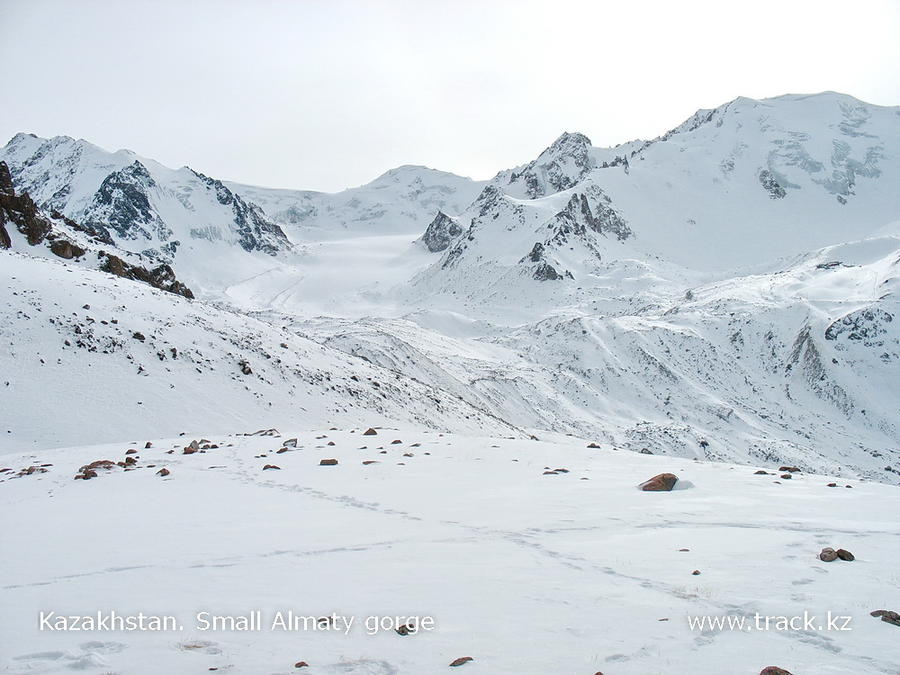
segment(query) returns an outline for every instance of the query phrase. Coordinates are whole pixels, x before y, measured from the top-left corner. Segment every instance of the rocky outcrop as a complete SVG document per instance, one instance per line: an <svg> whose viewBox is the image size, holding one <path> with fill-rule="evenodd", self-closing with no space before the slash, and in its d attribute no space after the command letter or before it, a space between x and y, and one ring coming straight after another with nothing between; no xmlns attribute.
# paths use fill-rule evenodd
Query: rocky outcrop
<svg viewBox="0 0 900 675"><path fill-rule="evenodd" d="M9 248L11 244L11 238L6 228L7 223L15 226L26 238L29 245L34 246L44 241L51 232L52 226L48 218L41 215L36 206L27 193L17 195L14 189L8 166L5 162L0 162L0 244L4 248Z"/></svg>
<svg viewBox="0 0 900 675"><path fill-rule="evenodd" d="M887 325L893 322L893 315L877 307L869 307L852 312L831 323L826 330L824 336L826 340L834 341L840 339L845 339L858 342L868 347L880 347L884 345L884 337L887 333Z"/></svg>
<svg viewBox="0 0 900 675"><path fill-rule="evenodd" d="M778 181L771 171L767 169L762 169L758 175L758 179L762 187L769 195L771 199L780 199L786 197L786 190Z"/></svg>
<svg viewBox="0 0 900 675"><path fill-rule="evenodd" d="M136 159L132 164L110 174L104 179L84 214L83 220L89 226L108 233L108 228L113 230L121 239L136 239L141 238L167 240L172 233L150 202L148 192L156 188L156 183L145 166Z"/></svg>
<svg viewBox="0 0 900 675"><path fill-rule="evenodd" d="M554 281L563 279L563 275L558 272L555 267L545 260L545 247L541 242L536 242L533 247L530 253L521 259L520 263L536 263L532 275L535 280L542 281Z"/></svg>
<svg viewBox="0 0 900 675"><path fill-rule="evenodd" d="M150 269L128 263L116 256L101 250L99 256L101 260L100 270L116 275L149 284L155 288L182 296L189 299L194 299L193 291L176 278L174 271L168 264L162 264Z"/></svg>
<svg viewBox="0 0 900 675"><path fill-rule="evenodd" d="M511 172L508 179L508 184L522 183L527 196L534 199L574 187L594 166L590 152L591 142L585 135L578 133L564 133L535 160L520 170Z"/></svg>
<svg viewBox="0 0 900 675"><path fill-rule="evenodd" d="M433 253L445 250L449 247L451 242L462 234L463 230L457 220L439 211L437 215L427 228L422 238L429 251Z"/></svg>
<svg viewBox="0 0 900 675"><path fill-rule="evenodd" d="M554 230L556 236L571 234L582 235L588 230L595 232L604 236L611 236L618 240L626 240L634 234L622 216L612 207L610 198L599 187L591 185L582 192L573 194L565 208L555 216Z"/></svg>
<svg viewBox="0 0 900 675"><path fill-rule="evenodd" d="M192 172L214 192L217 200L220 204L231 207L234 217L233 225L238 236L238 243L247 252L257 251L274 255L288 246L289 242L283 230L276 224L268 219L263 212L257 205L245 201L241 196L234 193L220 181L209 177L199 172Z"/></svg>

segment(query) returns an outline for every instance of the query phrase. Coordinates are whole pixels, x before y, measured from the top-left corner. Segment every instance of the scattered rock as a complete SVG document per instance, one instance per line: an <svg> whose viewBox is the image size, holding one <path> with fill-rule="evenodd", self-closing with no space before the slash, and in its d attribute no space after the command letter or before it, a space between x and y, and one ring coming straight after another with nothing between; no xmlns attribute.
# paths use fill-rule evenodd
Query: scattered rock
<svg viewBox="0 0 900 675"><path fill-rule="evenodd" d="M754 472L754 475L769 475L769 472L761 469Z"/></svg>
<svg viewBox="0 0 900 675"><path fill-rule="evenodd" d="M819 559L825 562L831 562L837 559L837 552L833 548L827 547L823 548L819 555Z"/></svg>
<svg viewBox="0 0 900 675"><path fill-rule="evenodd" d="M405 457L413 457L414 455L414 453L409 452L402 455Z"/></svg>
<svg viewBox="0 0 900 675"><path fill-rule="evenodd" d="M87 480L98 477L96 471L90 469L82 470L82 472L74 477L77 479Z"/></svg>
<svg viewBox="0 0 900 675"><path fill-rule="evenodd" d="M449 665L451 667L457 667L474 660L473 657L466 656L464 657L460 657L452 661Z"/></svg>
<svg viewBox="0 0 900 675"><path fill-rule="evenodd" d="M294 664L295 669L296 668L300 668L309 667L308 663L304 661L300 661Z"/></svg>
<svg viewBox="0 0 900 675"><path fill-rule="evenodd" d="M414 634L418 631L414 624L407 624L399 627L395 630L398 634L402 636L406 636L410 634Z"/></svg>
<svg viewBox="0 0 900 675"><path fill-rule="evenodd" d="M298 447L297 446L298 440L297 438L292 438L285 441L281 444L285 447L294 448Z"/></svg>
<svg viewBox="0 0 900 675"><path fill-rule="evenodd" d="M544 470L543 475L560 475L553 471L545 471Z"/></svg>
<svg viewBox="0 0 900 675"><path fill-rule="evenodd" d="M777 470L781 471L793 473L797 472L801 472L799 468L794 466L782 466Z"/></svg>
<svg viewBox="0 0 900 675"><path fill-rule="evenodd" d="M379 462L376 460L366 460L361 463L364 465L369 465L374 464Z"/></svg>
<svg viewBox="0 0 900 675"><path fill-rule="evenodd" d="M760 671L760 675L792 675L790 672L782 668L775 666L767 666Z"/></svg>
<svg viewBox="0 0 900 675"><path fill-rule="evenodd" d="M268 429L260 430L247 435L252 436L278 436L279 434L278 430L273 428Z"/></svg>
<svg viewBox="0 0 900 675"><path fill-rule="evenodd" d="M135 331L132 336L133 338L134 339L142 342L146 340L145 336L140 332Z"/></svg>
<svg viewBox="0 0 900 675"><path fill-rule="evenodd" d="M321 460L320 461L320 466L331 466L338 465L338 460L336 459L323 459Z"/></svg>
<svg viewBox="0 0 900 675"><path fill-rule="evenodd" d="M782 479L792 479L792 475L790 473L786 473L782 475L779 477Z"/></svg>
<svg viewBox="0 0 900 675"><path fill-rule="evenodd" d="M282 447L276 451L276 454L281 454L289 451L289 448L287 447Z"/></svg>
<svg viewBox="0 0 900 675"><path fill-rule="evenodd" d="M271 464L266 464L263 468L263 470L278 470L282 469L279 466Z"/></svg>
<svg viewBox="0 0 900 675"><path fill-rule="evenodd" d="M128 455L132 455L137 453L137 450L132 448L133 449L130 449L126 450L125 454Z"/></svg>
<svg viewBox="0 0 900 675"><path fill-rule="evenodd" d="M148 449L152 447L153 443L149 441L144 445L145 449Z"/></svg>
<svg viewBox="0 0 900 675"><path fill-rule="evenodd" d="M47 469L42 467L34 466L30 466L23 469L18 472L17 476L21 477L23 476L32 475L36 473L46 473Z"/></svg>
<svg viewBox="0 0 900 675"><path fill-rule="evenodd" d="M599 449L602 447L598 444L593 442L587 445L587 448L592 449Z"/></svg>
<svg viewBox="0 0 900 675"><path fill-rule="evenodd" d="M364 433L363 431L363 435L368 436L370 436L377 435L377 431L373 428L368 428Z"/></svg>
<svg viewBox="0 0 900 675"><path fill-rule="evenodd" d="M160 476L164 477L170 475L171 472L166 468L161 468L157 473L158 476Z"/></svg>
<svg viewBox="0 0 900 675"><path fill-rule="evenodd" d="M108 460L97 460L79 468L79 472L83 473L88 470L105 469L109 470L116 466L115 462Z"/></svg>
<svg viewBox="0 0 900 675"><path fill-rule="evenodd" d="M828 484L827 485L827 486L832 488L837 487L837 484L833 482Z"/></svg>
<svg viewBox="0 0 900 675"><path fill-rule="evenodd" d="M900 626L900 613L890 610L875 610L869 614L874 617L881 617L881 620L896 626Z"/></svg>
<svg viewBox="0 0 900 675"><path fill-rule="evenodd" d="M248 361L243 359L238 362L238 365L243 375L251 375L253 371L250 366Z"/></svg>
<svg viewBox="0 0 900 675"><path fill-rule="evenodd" d="M402 444L402 440L398 439L391 441L391 444L394 445L398 444Z"/></svg>
<svg viewBox="0 0 900 675"><path fill-rule="evenodd" d="M564 468L557 468L553 470L558 473L569 473L569 470Z"/></svg>
<svg viewBox="0 0 900 675"><path fill-rule="evenodd" d="M836 554L839 559L846 561L851 561L855 560L855 556L847 550L841 548L836 550Z"/></svg>
<svg viewBox="0 0 900 675"><path fill-rule="evenodd" d="M691 574L696 576L701 574L700 570L694 569Z"/></svg>
<svg viewBox="0 0 900 675"><path fill-rule="evenodd" d="M642 483L639 486L642 491L671 491L679 479L675 474L669 473L661 473Z"/></svg>

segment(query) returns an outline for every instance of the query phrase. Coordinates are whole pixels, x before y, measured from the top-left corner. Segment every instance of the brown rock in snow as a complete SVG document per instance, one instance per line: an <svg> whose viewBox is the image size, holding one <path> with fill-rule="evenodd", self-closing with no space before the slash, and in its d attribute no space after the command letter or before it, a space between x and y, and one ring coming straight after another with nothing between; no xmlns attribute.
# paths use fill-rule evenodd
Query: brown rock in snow
<svg viewBox="0 0 900 675"><path fill-rule="evenodd" d="M782 668L775 666L767 666L760 671L760 675L792 675L790 672Z"/></svg>
<svg viewBox="0 0 900 675"><path fill-rule="evenodd" d="M157 473L157 475L164 477L170 475L171 472L166 468L161 468Z"/></svg>
<svg viewBox="0 0 900 675"><path fill-rule="evenodd" d="M836 550L836 554L839 559L846 561L851 561L855 560L855 556L847 550L841 548Z"/></svg>
<svg viewBox="0 0 900 675"><path fill-rule="evenodd" d="M108 460L97 460L81 467L80 467L79 471L83 473L87 470L106 469L111 469L116 466L115 462Z"/></svg>
<svg viewBox="0 0 900 675"><path fill-rule="evenodd" d="M893 625L900 626L900 613L890 610L875 610L869 614L874 617L880 617L882 621L889 623Z"/></svg>
<svg viewBox="0 0 900 675"><path fill-rule="evenodd" d="M373 428L368 428L362 435L369 436L377 435L377 431Z"/></svg>
<svg viewBox="0 0 900 675"><path fill-rule="evenodd" d="M821 550L819 555L819 559L825 562L832 562L838 558L837 552L832 548L826 547Z"/></svg>
<svg viewBox="0 0 900 675"><path fill-rule="evenodd" d="M263 468L263 470L280 470L280 467L276 465L270 464L266 464Z"/></svg>
<svg viewBox="0 0 900 675"><path fill-rule="evenodd" d="M449 665L451 667L457 667L465 664L466 663L474 660L473 657L466 656L464 657L460 657L452 661Z"/></svg>
<svg viewBox="0 0 900 675"><path fill-rule="evenodd" d="M639 486L642 491L671 491L679 479L675 474L669 473L661 473L642 483Z"/></svg>
<svg viewBox="0 0 900 675"><path fill-rule="evenodd" d="M320 461L320 466L333 466L338 464L338 460L336 459L323 459L321 460Z"/></svg>

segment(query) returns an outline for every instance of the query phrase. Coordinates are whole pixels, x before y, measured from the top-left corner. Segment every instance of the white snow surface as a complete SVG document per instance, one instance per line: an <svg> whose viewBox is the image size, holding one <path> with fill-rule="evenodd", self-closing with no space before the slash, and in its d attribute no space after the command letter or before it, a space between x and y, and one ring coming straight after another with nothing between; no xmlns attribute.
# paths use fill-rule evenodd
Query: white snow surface
<svg viewBox="0 0 900 675"><path fill-rule="evenodd" d="M192 672L287 673L302 659L313 673L368 675L441 673L457 657L473 657L459 672L491 674L610 673L621 675L755 673L776 664L794 673L895 673L900 656L897 628L868 615L871 610L896 607L900 490L883 484L840 480L797 472L790 481L747 467L586 447L586 440L551 435L539 441L439 434L411 426L378 429L377 436L363 436L361 427L283 429L277 437L211 434L203 440L219 447L184 456L190 436L152 440L136 434L131 442L10 455L2 465L15 470L45 463L47 472L0 480L0 527L3 537L2 591L7 611L0 613L0 665L9 673L66 672L188 673ZM182 629L165 632L38 632L39 611L75 616L98 611L174 615ZM357 619L349 631L270 631L277 611L315 617L336 614ZM850 629L750 630L755 615L803 617L804 611L826 627L826 616L850 617ZM402 636L389 630L368 636L363 623L367 617L433 617L435 629ZM200 630L196 614L243 615L262 611L262 631ZM124 460L128 448L136 449L136 469L100 469L90 481L72 480L80 466L99 459ZM691 630L688 617L746 617L747 631ZM664 470L681 478L672 492L641 492L635 485ZM851 550L857 560L825 563L816 557L823 546ZM288 437L298 438L297 448L277 454ZM339 460L337 466L318 466L323 458ZM569 473L544 474L548 467Z"/></svg>

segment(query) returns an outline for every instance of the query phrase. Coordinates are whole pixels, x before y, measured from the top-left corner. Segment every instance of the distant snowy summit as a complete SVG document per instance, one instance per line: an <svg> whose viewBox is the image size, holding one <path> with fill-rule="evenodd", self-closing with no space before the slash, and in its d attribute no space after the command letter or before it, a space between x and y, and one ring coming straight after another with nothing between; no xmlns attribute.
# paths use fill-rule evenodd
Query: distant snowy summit
<svg viewBox="0 0 900 675"><path fill-rule="evenodd" d="M581 284L601 267L615 260L665 261L687 270L725 272L771 263L778 259L868 236L900 216L896 186L900 181L900 109L870 105L841 94L827 93L807 96L788 95L762 100L739 98L715 109L699 111L676 128L651 141L635 141L612 148L595 148L584 134L564 133L530 163L500 172L464 211L438 213L422 238L428 249L442 256L420 279L431 288L504 278L514 285L524 278Z"/></svg>
<svg viewBox="0 0 900 675"><path fill-rule="evenodd" d="M738 98L715 109L701 110L659 138L599 149L583 134L565 132L531 162L501 171L491 181L477 181L421 166L400 166L367 184L335 193L261 188L217 180L186 167L174 170L125 150L109 153L83 140L18 134L0 152L19 191L27 192L40 208L57 211L112 240L118 248L177 265L198 285L214 289L264 272L267 264L239 254L277 256L293 251L293 243L345 237L397 234L420 238L424 249L440 256L414 284L420 294L477 282L567 281L577 285L615 260L662 263L686 270L721 273L771 263L778 259L864 237L900 217L896 186L900 180L900 108L869 105L849 96L829 92L810 96L788 95L762 100ZM211 259L234 272L211 272Z"/></svg>

